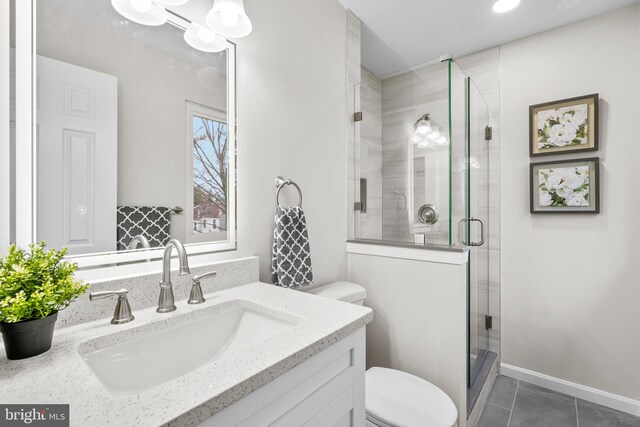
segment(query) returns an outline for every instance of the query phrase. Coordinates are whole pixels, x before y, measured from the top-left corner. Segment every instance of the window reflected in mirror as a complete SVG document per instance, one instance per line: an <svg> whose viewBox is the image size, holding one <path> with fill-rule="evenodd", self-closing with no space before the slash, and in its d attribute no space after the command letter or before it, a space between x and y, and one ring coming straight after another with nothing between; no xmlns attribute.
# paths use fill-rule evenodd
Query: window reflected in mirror
<svg viewBox="0 0 640 427"><path fill-rule="evenodd" d="M189 106L189 114L191 126L192 146L193 196L191 205L193 210L191 221L192 227L190 241L198 241L202 238L210 241L221 240L226 240L227 236L228 193L229 141L228 127L224 114L214 110L195 106Z"/></svg>

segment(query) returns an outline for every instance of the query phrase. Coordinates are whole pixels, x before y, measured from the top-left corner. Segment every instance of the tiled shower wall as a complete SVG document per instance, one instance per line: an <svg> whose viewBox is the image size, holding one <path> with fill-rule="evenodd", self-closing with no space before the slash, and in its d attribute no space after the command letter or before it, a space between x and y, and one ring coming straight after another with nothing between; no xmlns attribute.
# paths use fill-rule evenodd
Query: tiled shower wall
<svg viewBox="0 0 640 427"><path fill-rule="evenodd" d="M427 241L437 243L448 243L448 163L448 148L445 146L433 148L422 148L412 147L408 141L413 131L413 125L417 119L427 113L431 114L433 123L445 131L448 126L448 76L446 64L437 64L384 79L382 83L382 117L383 139L382 149L383 195L383 239L395 241L413 241L413 233L425 233ZM434 204L439 211L441 220L434 225L426 226L416 220L418 210L423 203ZM428 176L424 176L423 171L428 171ZM408 179L413 172L413 179Z"/></svg>
<svg viewBox="0 0 640 427"><path fill-rule="evenodd" d="M418 118L427 113L431 114L433 123L446 133L448 129L448 64L436 63L430 66L410 71L381 80L363 67L362 72L362 83L356 92L356 102L363 113L363 121L356 125L356 167L362 177L367 178L369 205L374 208L365 214L356 213L357 237L395 241L413 241L415 233L424 233L427 242L443 244L449 244L449 159L448 146L423 148L410 145L408 139L412 136L413 124ZM459 104L458 123L454 123L455 146L462 150L456 157L464 157L464 107L462 74L458 74ZM441 218L435 225L424 225L417 220L417 213L421 205L429 203L437 207ZM464 189L454 192L461 200L454 200L454 205L462 210ZM462 171L456 171L454 182L457 188L464 183L459 177ZM456 217L463 215L461 211L456 213Z"/></svg>

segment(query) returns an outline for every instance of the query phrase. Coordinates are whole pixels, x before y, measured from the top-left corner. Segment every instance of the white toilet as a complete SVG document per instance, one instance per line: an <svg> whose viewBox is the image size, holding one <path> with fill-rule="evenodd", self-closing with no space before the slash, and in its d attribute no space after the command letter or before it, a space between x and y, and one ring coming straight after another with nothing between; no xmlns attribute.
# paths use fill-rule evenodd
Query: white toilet
<svg viewBox="0 0 640 427"><path fill-rule="evenodd" d="M367 427L416 427L420 426L439 427L452 427L457 425L457 410L452 400L440 389L427 381L413 375L398 370L376 367L371 367L365 374L366 413ZM362 286L349 282L336 282L307 291L310 293L355 304L362 305L366 297L366 291Z"/></svg>

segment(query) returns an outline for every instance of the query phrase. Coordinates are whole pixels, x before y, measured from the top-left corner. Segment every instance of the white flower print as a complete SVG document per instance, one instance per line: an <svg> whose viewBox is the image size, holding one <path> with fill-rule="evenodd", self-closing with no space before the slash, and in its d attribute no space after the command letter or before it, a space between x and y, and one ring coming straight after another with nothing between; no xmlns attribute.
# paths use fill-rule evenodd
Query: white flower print
<svg viewBox="0 0 640 427"><path fill-rule="evenodd" d="M539 193L538 202L540 206L548 207L551 206L573 206L571 207L589 206L590 185L589 176L589 166L574 167L550 169L541 169L538 171L539 183Z"/></svg>
<svg viewBox="0 0 640 427"><path fill-rule="evenodd" d="M588 123L588 104L578 105L549 110L540 111L537 113L538 123L538 145L539 149L555 148L576 145L584 145L587 143Z"/></svg>

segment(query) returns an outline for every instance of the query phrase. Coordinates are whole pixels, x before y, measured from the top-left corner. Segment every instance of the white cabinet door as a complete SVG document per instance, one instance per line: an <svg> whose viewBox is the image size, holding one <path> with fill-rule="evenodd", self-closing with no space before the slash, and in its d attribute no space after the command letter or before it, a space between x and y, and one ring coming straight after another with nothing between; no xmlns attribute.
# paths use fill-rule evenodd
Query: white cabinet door
<svg viewBox="0 0 640 427"><path fill-rule="evenodd" d="M36 138L37 144L37 239L46 241L51 248L69 247L69 254L78 254L111 251L116 250L117 164L117 78L112 76L45 57L37 56L36 116L37 120Z"/></svg>
<svg viewBox="0 0 640 427"><path fill-rule="evenodd" d="M303 426L316 427L365 427L365 398L364 394L365 354L365 329L364 327L296 366L235 403L202 422L198 427L299 427ZM198 415L204 416L204 408Z"/></svg>

